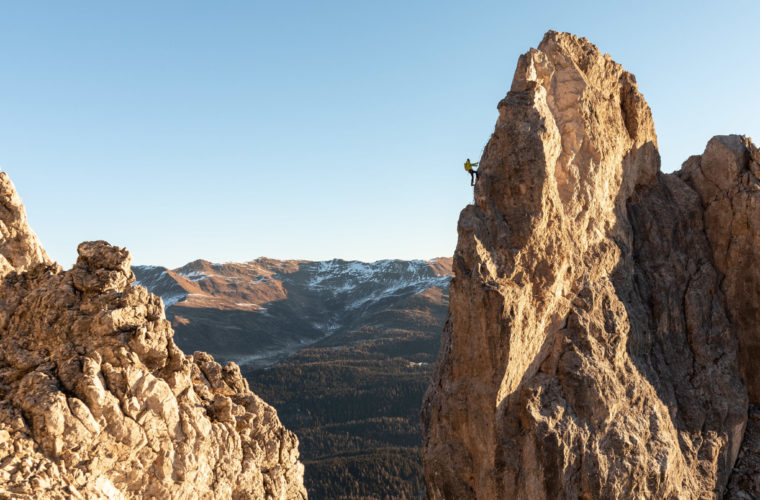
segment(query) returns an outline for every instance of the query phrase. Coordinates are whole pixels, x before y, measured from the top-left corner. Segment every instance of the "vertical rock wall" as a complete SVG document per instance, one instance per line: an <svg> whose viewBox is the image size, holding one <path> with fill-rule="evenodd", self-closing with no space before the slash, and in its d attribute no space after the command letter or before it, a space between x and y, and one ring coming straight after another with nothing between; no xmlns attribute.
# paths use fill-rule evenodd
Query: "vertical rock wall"
<svg viewBox="0 0 760 500"><path fill-rule="evenodd" d="M715 137L709 141L703 154L689 158L678 175L698 192L703 207L705 231L712 245L715 266L723 276L722 287L728 299L729 313L740 340L740 356L742 363L742 373L747 385L751 403L760 405L760 299L760 196L760 150L746 137L735 135Z"/></svg>
<svg viewBox="0 0 760 500"><path fill-rule="evenodd" d="M587 41L568 34L549 32L538 47L521 56L509 95L499 103L499 120L481 158L480 181L475 189L475 203L461 212L449 311L436 373L423 403L423 461L429 498L711 498L721 495L739 451L747 418L748 399L737 362L737 329L731 305L736 301L723 278L727 269L714 259L710 217L703 217L703 197L678 176L660 174L656 135L650 111L633 76Z"/></svg>
<svg viewBox="0 0 760 500"><path fill-rule="evenodd" d="M13 270L23 271L37 264L51 264L50 260L40 243L36 235L28 226L24 207L13 184L5 172L0 172L0 275L4 275Z"/></svg>

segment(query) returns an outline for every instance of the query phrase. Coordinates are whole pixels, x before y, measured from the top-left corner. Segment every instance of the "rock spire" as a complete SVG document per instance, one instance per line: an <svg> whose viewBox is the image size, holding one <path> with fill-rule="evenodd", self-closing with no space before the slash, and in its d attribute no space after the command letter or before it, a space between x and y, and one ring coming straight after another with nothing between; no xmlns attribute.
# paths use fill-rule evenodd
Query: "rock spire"
<svg viewBox="0 0 760 500"><path fill-rule="evenodd" d="M298 458L298 438L282 426L274 409L251 392L237 365L230 363L223 367L202 351L186 356L177 347L160 298L135 285L128 252L100 240L79 245L79 258L73 269L65 272L48 258L26 222L23 206L6 175L0 172L0 237L0 269L4 275L0 288L0 498L159 498L166 499L213 498L304 499L303 467Z"/></svg>
<svg viewBox="0 0 760 500"><path fill-rule="evenodd" d="M692 157L678 174L662 174L652 115L632 75L582 37L548 31L540 45L520 57L510 91L498 105L499 119L483 154L474 203L460 213L449 308L437 369L423 403L423 461L429 498L528 498L532 499L711 498L722 496L743 443L749 403L760 403L757 377L759 274L750 268L758 253L760 194L757 148L743 136L714 137L701 157Z"/></svg>

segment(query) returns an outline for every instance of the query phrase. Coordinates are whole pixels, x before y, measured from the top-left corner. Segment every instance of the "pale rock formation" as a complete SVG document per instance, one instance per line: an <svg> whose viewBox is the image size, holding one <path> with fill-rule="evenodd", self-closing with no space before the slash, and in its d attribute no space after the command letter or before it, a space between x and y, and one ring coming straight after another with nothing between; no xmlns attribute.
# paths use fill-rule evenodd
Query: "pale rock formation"
<svg viewBox="0 0 760 500"><path fill-rule="evenodd" d="M652 116L633 76L587 41L568 34L548 32L539 46L520 57L510 92L500 103L496 128L483 153L474 204L461 212L450 293L450 307L435 375L423 403L423 461L428 498L612 499L617 498L714 498L722 496L741 446L748 413L748 395L740 374L737 346L756 346L758 273L742 271L757 253L758 196L751 175L757 164L756 149L744 138L714 139L702 159L691 159L681 176L662 174ZM750 358L744 360L745 374L753 369ZM728 216L718 207L733 206ZM736 316L748 314L745 326Z"/></svg>
<svg viewBox="0 0 760 500"><path fill-rule="evenodd" d="M275 410L252 393L234 362L222 367L204 352L186 356L176 347L161 299L133 282L129 252L101 241L81 243L76 267L66 273L50 261L27 226L18 197L4 174L0 174L4 189L10 189L0 213L2 261L11 267L0 286L0 498L146 498L167 499L210 498L293 499L306 498L296 436L281 425Z"/></svg>
<svg viewBox="0 0 760 500"><path fill-rule="evenodd" d="M50 260L40 243L36 235L27 224L26 213L21 200L14 186L5 172L0 172L0 277L13 270L22 271L37 264L51 264Z"/></svg>

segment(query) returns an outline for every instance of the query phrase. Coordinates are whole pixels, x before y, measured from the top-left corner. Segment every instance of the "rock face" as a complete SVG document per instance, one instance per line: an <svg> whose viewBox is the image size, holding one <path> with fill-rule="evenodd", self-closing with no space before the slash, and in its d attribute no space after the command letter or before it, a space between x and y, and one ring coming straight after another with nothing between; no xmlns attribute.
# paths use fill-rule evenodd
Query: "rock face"
<svg viewBox="0 0 760 500"><path fill-rule="evenodd" d="M298 439L281 425L275 410L251 393L236 364L219 365L203 351L187 357L173 342L173 334L160 298L133 282L129 252L101 241L81 243L76 267L66 273L50 261L27 226L20 201L4 173L0 175L3 188L9 190L0 213L3 241L0 247L7 269L0 291L0 498L258 498L277 499L306 498L303 482L303 466L298 460Z"/></svg>
<svg viewBox="0 0 760 500"><path fill-rule="evenodd" d="M23 271L37 264L51 264L50 260L40 243L36 235L28 226L24 207L14 186L5 172L0 172L0 223L0 275L4 275L13 270Z"/></svg>
<svg viewBox="0 0 760 500"><path fill-rule="evenodd" d="M747 137L735 136L717 136L709 141L703 155L691 157L685 162L679 175L699 194L704 210L704 228L712 246L715 266L724 277L723 288L727 298L731 320L739 335L742 372L752 402L760 405L760 325L760 220L760 152Z"/></svg>
<svg viewBox="0 0 760 500"><path fill-rule="evenodd" d="M633 76L587 41L568 34L548 32L539 46L520 57L510 92L498 105L499 119L483 154L474 204L462 210L450 292L450 306L437 369L423 403L423 460L428 498L568 498L713 498L722 496L742 446L749 402L760 403L757 363L760 272L750 268L759 251L760 190L757 148L740 136L714 137L701 157L689 158L680 174L662 175L652 116ZM745 439L743 463L754 463ZM750 482L737 480L735 494Z"/></svg>

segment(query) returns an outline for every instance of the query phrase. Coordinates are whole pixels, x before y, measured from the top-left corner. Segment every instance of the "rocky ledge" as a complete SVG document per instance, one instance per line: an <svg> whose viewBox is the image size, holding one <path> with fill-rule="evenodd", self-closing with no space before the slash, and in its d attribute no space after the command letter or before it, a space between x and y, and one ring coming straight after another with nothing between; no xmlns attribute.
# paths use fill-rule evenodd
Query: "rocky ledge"
<svg viewBox="0 0 760 500"><path fill-rule="evenodd" d="M79 245L79 258L73 269L65 272L49 260L26 223L23 206L6 174L0 172L0 233L0 270L4 276L0 288L0 498L220 498L293 499L306 498L296 436L281 425L275 410L251 392L234 362L222 367L203 351L187 356L177 347L160 298L135 285L128 252L100 240Z"/></svg>

